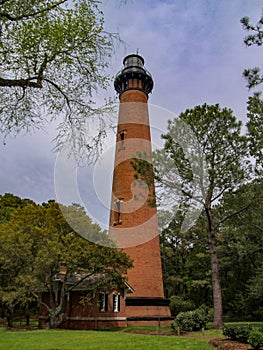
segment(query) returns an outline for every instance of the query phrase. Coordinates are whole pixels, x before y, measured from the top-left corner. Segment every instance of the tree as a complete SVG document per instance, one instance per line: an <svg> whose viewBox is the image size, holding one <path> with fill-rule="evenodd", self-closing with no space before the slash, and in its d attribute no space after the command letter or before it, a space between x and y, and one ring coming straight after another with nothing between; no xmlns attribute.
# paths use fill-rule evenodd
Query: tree
<svg viewBox="0 0 263 350"><path fill-rule="evenodd" d="M261 303L263 296L263 265L261 261L255 271L255 274L250 278L249 282L249 296L251 300L252 298L253 304L254 316L257 316L260 321L262 318L263 312L262 303Z"/></svg>
<svg viewBox="0 0 263 350"><path fill-rule="evenodd" d="M200 209L204 209L206 221L206 230L210 254L214 313L213 327L221 327L223 323L222 312L223 314L220 276L216 245L217 235L223 222L227 220L233 213L216 217L214 213L214 209L219 200L226 192L230 193L246 179L246 170L247 142L246 137L241 135L241 122L237 121L230 110L226 108L221 109L218 104L211 106L206 104L185 110L179 117L169 121L167 134L163 135L165 142L164 149L157 151L154 155L155 178L162 187L162 199L172 202L184 201L189 209L181 227L182 231L186 231L192 226L200 214ZM134 166L137 170L138 176L147 179L149 168L143 160L138 160Z"/></svg>
<svg viewBox="0 0 263 350"><path fill-rule="evenodd" d="M33 201L29 199L22 199L17 196L14 195L9 193L7 193L3 195L0 195L0 223L4 222L9 220L11 215L13 211L26 205L33 204Z"/></svg>
<svg viewBox="0 0 263 350"><path fill-rule="evenodd" d="M262 15L259 21L256 25L252 25L250 22L249 17L243 17L241 20L244 29L251 33L244 39L244 43L248 46L256 45L258 46L262 46L263 42L263 15ZM263 77L260 73L260 68L258 67L254 67L256 68L249 69L245 69L243 74L246 79L247 79L248 83L248 87L251 88L262 83L263 81Z"/></svg>
<svg viewBox="0 0 263 350"><path fill-rule="evenodd" d="M248 104L248 114L247 112L248 120L247 124L250 152L251 156L255 158L255 169L257 175L262 176L263 164L263 143L262 139L263 127L263 102L261 92L255 92L253 95L249 97ZM248 46L254 45L261 46L263 45L263 17L262 15L259 21L255 26L251 24L248 17L245 17L241 19L244 29L251 33L244 39L245 44ZM262 266L257 266L257 274L251 279L250 290L250 295L252 299L260 300L262 293ZM253 88L263 83L263 76L258 66L252 69L245 69L243 75L247 80L249 89ZM261 310L257 305L255 309Z"/></svg>
<svg viewBox="0 0 263 350"><path fill-rule="evenodd" d="M255 93L254 95L249 97L247 110L248 109L247 117L248 117L247 127L248 133L249 147L251 156L255 158L255 169L257 175L261 175L263 168L263 142L262 138L263 128L263 101L261 97L260 98L260 93Z"/></svg>
<svg viewBox="0 0 263 350"><path fill-rule="evenodd" d="M84 238L89 241L97 244L110 247L114 247L114 243L109 237L106 231L102 231L99 225L91 222L93 221L86 215L85 208L78 204L74 203L69 206L59 205L60 210L63 216L72 229Z"/></svg>
<svg viewBox="0 0 263 350"><path fill-rule="evenodd" d="M209 265L208 245L206 235L203 229L203 215L199 219L196 226L184 232L180 230L184 217L184 212L182 208L175 213L169 213L174 216L167 226L162 229L160 236L164 286L165 293L167 298L171 299L171 311L173 315L200 307L200 305L205 304L211 307L211 273Z"/></svg>
<svg viewBox="0 0 263 350"><path fill-rule="evenodd" d="M261 96L261 92L256 92L251 96L249 97L248 104L248 113L247 115L249 120L247 124L249 141L249 145L252 157L255 157L256 163L256 171L258 172L262 171L263 167L263 160L262 153L263 145L262 141L263 123L263 101ZM263 15L260 19L256 25L252 25L248 17L241 18L241 22L245 30L250 33L244 40L244 42L248 47L254 45L261 47L263 43ZM248 84L247 85L249 89L254 88L261 84L263 81L263 76L261 72L259 67L244 69L243 75L246 79Z"/></svg>
<svg viewBox="0 0 263 350"><path fill-rule="evenodd" d="M59 323L65 307L66 297L70 290L84 281L88 281L93 276L95 281L87 287L87 293L94 293L100 286L105 284L115 286L123 283L122 276L131 265L131 261L124 253L113 248L97 245L86 240L73 231L62 215L58 204L53 201L40 205L32 204L16 210L11 216L10 221L0 224L0 278L1 282L0 299L8 317L9 325L12 326L12 315L16 306L35 300L43 304L48 309L51 327L56 327ZM48 292L50 299L50 304L42 303L36 290L44 290ZM97 230L97 234L104 234L98 226L88 222L92 231ZM62 267L64 272L60 274ZM58 275L60 276L58 284Z"/></svg>
<svg viewBox="0 0 263 350"><path fill-rule="evenodd" d="M262 261L263 243L262 228L263 212L262 208L263 192L263 181L258 179L244 185L237 190L234 196L226 193L217 210L228 214L238 210L240 203L247 205L247 209L230 218L221 227L218 247L224 302L224 308L230 317L241 319L261 319L263 310L261 303L262 298L257 294L262 286Z"/></svg>
<svg viewBox="0 0 263 350"><path fill-rule="evenodd" d="M0 84L0 112L1 122L0 131L6 134L24 129L40 128L46 120L53 120L63 115L63 120L60 124L57 139L57 148L63 147L64 142L68 142L77 151L90 151L98 148L102 139L105 135L106 126L104 117L109 110L110 104L102 102L101 108L95 104L94 96L99 90L107 87L109 80L106 70L109 58L112 52L114 34L106 33L103 28L103 15L96 0L91 0L27 0L1 0L0 5L0 51L1 61ZM91 134L86 121L95 122Z"/></svg>

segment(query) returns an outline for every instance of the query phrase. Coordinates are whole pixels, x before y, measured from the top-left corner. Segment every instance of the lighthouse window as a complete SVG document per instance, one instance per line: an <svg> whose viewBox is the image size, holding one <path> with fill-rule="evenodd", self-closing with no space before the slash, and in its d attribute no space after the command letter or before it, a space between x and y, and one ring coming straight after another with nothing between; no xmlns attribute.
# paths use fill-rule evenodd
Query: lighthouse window
<svg viewBox="0 0 263 350"><path fill-rule="evenodd" d="M117 211L117 221L119 224L120 220L120 201L119 199L116 203Z"/></svg>
<svg viewBox="0 0 263 350"><path fill-rule="evenodd" d="M100 312L106 312L108 309L108 295L104 292L100 292L99 295L99 308Z"/></svg>
<svg viewBox="0 0 263 350"><path fill-rule="evenodd" d="M124 150L125 148L125 135L128 133L126 132L128 131L124 130L119 132L120 140L120 145L119 150Z"/></svg>
<svg viewBox="0 0 263 350"><path fill-rule="evenodd" d="M121 223L121 201L119 198L116 202L117 214L117 222L118 224Z"/></svg>
<svg viewBox="0 0 263 350"><path fill-rule="evenodd" d="M116 208L115 213L115 220L113 224L114 225L118 225L122 223L121 218L121 206L122 198L120 198L116 200L115 203Z"/></svg>
<svg viewBox="0 0 263 350"><path fill-rule="evenodd" d="M120 294L113 294L113 312L120 312Z"/></svg>

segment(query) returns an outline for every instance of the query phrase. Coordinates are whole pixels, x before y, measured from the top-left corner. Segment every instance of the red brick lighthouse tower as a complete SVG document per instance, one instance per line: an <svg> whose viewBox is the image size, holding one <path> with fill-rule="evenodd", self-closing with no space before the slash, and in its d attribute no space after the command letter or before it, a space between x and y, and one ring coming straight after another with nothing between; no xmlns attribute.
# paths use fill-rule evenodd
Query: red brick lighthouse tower
<svg viewBox="0 0 263 350"><path fill-rule="evenodd" d="M148 201L153 192L153 183L148 187L145 182L135 179L135 171L132 167L131 162L133 157L148 157L147 161L151 162L151 141L148 108L148 95L153 89L153 80L151 74L144 68L144 59L136 53L125 57L123 61L124 67L116 76L114 86L119 95L120 102L116 148L112 192L112 197L110 219L110 235L116 242L119 249L123 249L133 260L134 267L128 271L128 282L135 292L126 296L125 303L125 313L127 317L128 324L146 324L167 323L171 320L168 300L164 298L157 216L156 206L149 206Z"/></svg>

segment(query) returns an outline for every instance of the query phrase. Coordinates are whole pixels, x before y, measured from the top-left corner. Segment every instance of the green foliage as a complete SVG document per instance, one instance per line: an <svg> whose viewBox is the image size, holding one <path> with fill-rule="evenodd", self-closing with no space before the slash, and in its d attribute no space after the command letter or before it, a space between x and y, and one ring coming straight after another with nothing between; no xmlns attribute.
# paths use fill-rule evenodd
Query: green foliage
<svg viewBox="0 0 263 350"><path fill-rule="evenodd" d="M244 40L244 43L248 46L256 45L257 46L262 46L263 42L263 17L262 15L259 21L256 25L252 25L248 17L245 17L241 19L241 23L242 23L244 29L250 33ZM262 83L263 81L263 77L260 73L260 70L257 66L256 68L250 69L246 69L243 74L246 78L248 82L248 87L251 88Z"/></svg>
<svg viewBox="0 0 263 350"><path fill-rule="evenodd" d="M262 205L263 201L263 184L262 180L257 180L240 187L238 190L230 195L225 195L216 210L223 211L225 215L230 215L229 219L221 225L220 232L218 236L218 253L220 261L220 267L224 301L224 310L232 320L241 320L262 319L262 250L263 240L262 231L263 209ZM230 214L240 207L241 202L245 209L241 211L235 217Z"/></svg>
<svg viewBox="0 0 263 350"><path fill-rule="evenodd" d="M263 347L263 332L257 329L252 329L250 333L248 338L248 342L252 347L254 349L259 349L262 345Z"/></svg>
<svg viewBox="0 0 263 350"><path fill-rule="evenodd" d="M156 178L161 187L161 194L165 204L169 203L178 209L185 208L182 212L184 216L183 220L174 219L181 224L181 233L188 232L195 225L203 208L205 213L202 219L202 234L206 233L207 241L211 259L212 290L213 290L214 327L221 327L223 323L222 315L223 311L221 295L221 290L217 252L217 238L221 226L229 217L237 214L244 209L242 203L230 213L227 216L223 210L215 215L215 209L224 193L232 194L237 188L249 178L251 168L248 156L247 138L241 132L242 123L236 119L231 110L226 108L220 108L219 104L213 105L204 104L187 110L174 119L168 122L168 131L163 137L165 141L164 149L154 152L154 165L156 173ZM205 285L206 275L191 282L193 286ZM198 251L200 258L205 251ZM194 259L197 264L199 259Z"/></svg>
<svg viewBox="0 0 263 350"><path fill-rule="evenodd" d="M254 276L249 280L249 296L255 300L256 300L259 302L263 300L263 265L261 262L261 266L259 262L259 264L255 270L254 272ZM262 308L261 307L261 312L263 312Z"/></svg>
<svg viewBox="0 0 263 350"><path fill-rule="evenodd" d="M104 285L115 287L123 283L122 276L131 265L131 261L124 253L113 248L97 245L85 239L72 229L61 213L59 205L53 201L40 205L31 202L27 205L18 208L12 212L9 221L0 224L0 302L8 315L12 315L16 306L22 306L35 300L38 301L37 290L44 290L50 293L51 305L45 305L51 315L59 315L63 311L65 297L70 289L76 285L86 281L92 276L101 276L93 279L93 283L87 283L86 289L87 293L92 292ZM86 217L85 224L86 232L90 230L92 236L106 236L98 225L93 224L90 219ZM68 208L71 214L75 211L78 218L84 215L82 208L72 206ZM56 282L58 274L60 278L60 293L55 292L58 286ZM64 274L60 275L61 266L66 270ZM72 276L77 276L73 281ZM12 321L10 317L10 326Z"/></svg>
<svg viewBox="0 0 263 350"><path fill-rule="evenodd" d="M108 236L106 231L102 231L99 225L92 223L92 220L87 216L83 207L78 204L73 203L73 204L69 206L59 205L59 208L64 217L73 230L87 240L91 242L105 246L114 247L113 242Z"/></svg>
<svg viewBox="0 0 263 350"><path fill-rule="evenodd" d="M249 324L238 325L232 324L228 324L230 325L225 325L223 329L223 335L234 341L238 341L242 343L249 343L253 348L254 349L259 349L263 344L263 328L261 327L257 327L253 325Z"/></svg>
<svg viewBox="0 0 263 350"><path fill-rule="evenodd" d="M256 93L252 96L250 96L247 105L248 114L247 112L248 121L247 124L248 133L249 147L251 155L255 158L256 162L256 171L260 173L263 169L263 142L262 138L263 128L263 101L260 93Z"/></svg>
<svg viewBox="0 0 263 350"><path fill-rule="evenodd" d="M247 115L249 120L247 124L249 141L249 145L251 154L256 160L256 171L262 172L263 168L263 163L262 150L263 146L262 141L262 129L263 119L262 110L263 102L261 92L255 92L253 96L249 97L248 104L248 111ZM247 46L257 45L255 46L261 47L263 43L263 16L261 15L260 19L256 25L251 24L249 18L245 17L240 20L245 30L249 32L249 35L243 40ZM263 83L263 76L261 71L259 67L244 69L243 75L247 81L247 85L249 89L256 87Z"/></svg>
<svg viewBox="0 0 263 350"><path fill-rule="evenodd" d="M182 312L177 315L175 321L177 326L183 331L197 331L206 328L207 322L207 316L206 312L203 308L201 308L192 311Z"/></svg>
<svg viewBox="0 0 263 350"><path fill-rule="evenodd" d="M234 341L239 341L243 343L247 343L247 340L251 330L252 329L250 325L225 325L223 329L223 335Z"/></svg>
<svg viewBox="0 0 263 350"><path fill-rule="evenodd" d="M196 307L195 306L192 300L185 300L180 296L171 296L170 299L170 307L172 316L174 316L182 312L186 312L187 311L192 310Z"/></svg>
<svg viewBox="0 0 263 350"><path fill-rule="evenodd" d="M246 16L241 19L241 22L245 30L246 30L254 34L251 34L244 39L245 44L248 46L254 45L261 46L263 43L263 17L262 15L259 21L256 25L252 25L250 22L250 21L249 17Z"/></svg>
<svg viewBox="0 0 263 350"><path fill-rule="evenodd" d="M26 205L33 204L33 203L34 202L29 199L22 199L9 193L7 193L3 195L0 195L0 223L4 222L9 220L12 213L15 210Z"/></svg>
<svg viewBox="0 0 263 350"><path fill-rule="evenodd" d="M164 151L165 156L173 161L175 167L171 171L177 170L179 174L178 181L181 177L180 185L185 186L184 192L194 199L193 192L195 188L187 187L186 179L191 182L189 186L194 185L193 178L197 177L195 186L199 186L200 190L204 186L203 198L198 198L203 202L208 194L213 200L223 189L227 190L240 183L244 178L244 162L246 154L246 138L241 135L241 122L236 119L231 110L224 108L221 109L218 104L210 106L206 104L187 110L179 116L180 120L188 125L190 129L187 135L181 135L178 129L181 125L176 119L168 123L168 133L162 137L166 140ZM190 149L194 142L193 137L195 137L197 142L196 147L199 147L200 159L195 159L189 157L194 151ZM169 177L173 180L176 174L174 171L174 177L170 173L162 175L167 184L173 187L168 181ZM184 138L185 144L189 144L189 151L187 151L180 138ZM158 170L162 170L162 164L158 161L156 165ZM204 178L204 170L208 170L208 179ZM200 161L206 162L203 164L194 163ZM181 133L187 131L182 128ZM162 161L167 164L162 156ZM184 158L188 156L188 160ZM181 152L184 151L184 156ZM194 168L199 166L199 169Z"/></svg>
<svg viewBox="0 0 263 350"><path fill-rule="evenodd" d="M182 311L194 310L197 306L205 303L207 306L211 306L211 289L210 266L210 260L208 252L208 246L206 234L203 228L204 223L202 214L195 226L186 232L182 232L180 229L183 219L183 212L179 209L176 214L172 219L169 224L164 227L161 232L161 252L165 293L166 297L171 299L172 311L177 314ZM169 217L173 216L171 212Z"/></svg>
<svg viewBox="0 0 263 350"><path fill-rule="evenodd" d="M41 126L48 120L56 119L63 114L64 119L60 125L57 141L58 148L65 141L71 142L72 147L85 146L90 152L93 146L98 146L105 132L105 121L102 117L109 111L107 104L100 107L95 104L94 97L100 89L105 89L108 85L109 77L106 73L109 58L112 52L112 42L115 36L105 32L103 14L99 7L99 2L92 0L37 0L11 0L0 2L0 18L1 22L0 41L1 68L0 81L0 113L1 119L0 130L4 133L15 132ZM95 115L99 122L93 130L93 135L88 133L87 120L92 121ZM94 135L97 126L98 133Z"/></svg>

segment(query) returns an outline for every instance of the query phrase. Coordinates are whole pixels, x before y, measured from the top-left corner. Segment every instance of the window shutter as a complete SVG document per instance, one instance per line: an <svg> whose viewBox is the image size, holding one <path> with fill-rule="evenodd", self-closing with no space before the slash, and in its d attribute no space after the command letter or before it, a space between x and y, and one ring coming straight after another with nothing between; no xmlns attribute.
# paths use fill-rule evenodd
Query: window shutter
<svg viewBox="0 0 263 350"><path fill-rule="evenodd" d="M120 294L118 294L118 312L120 312Z"/></svg>
<svg viewBox="0 0 263 350"><path fill-rule="evenodd" d="M108 311L108 294L105 293L105 311Z"/></svg>

